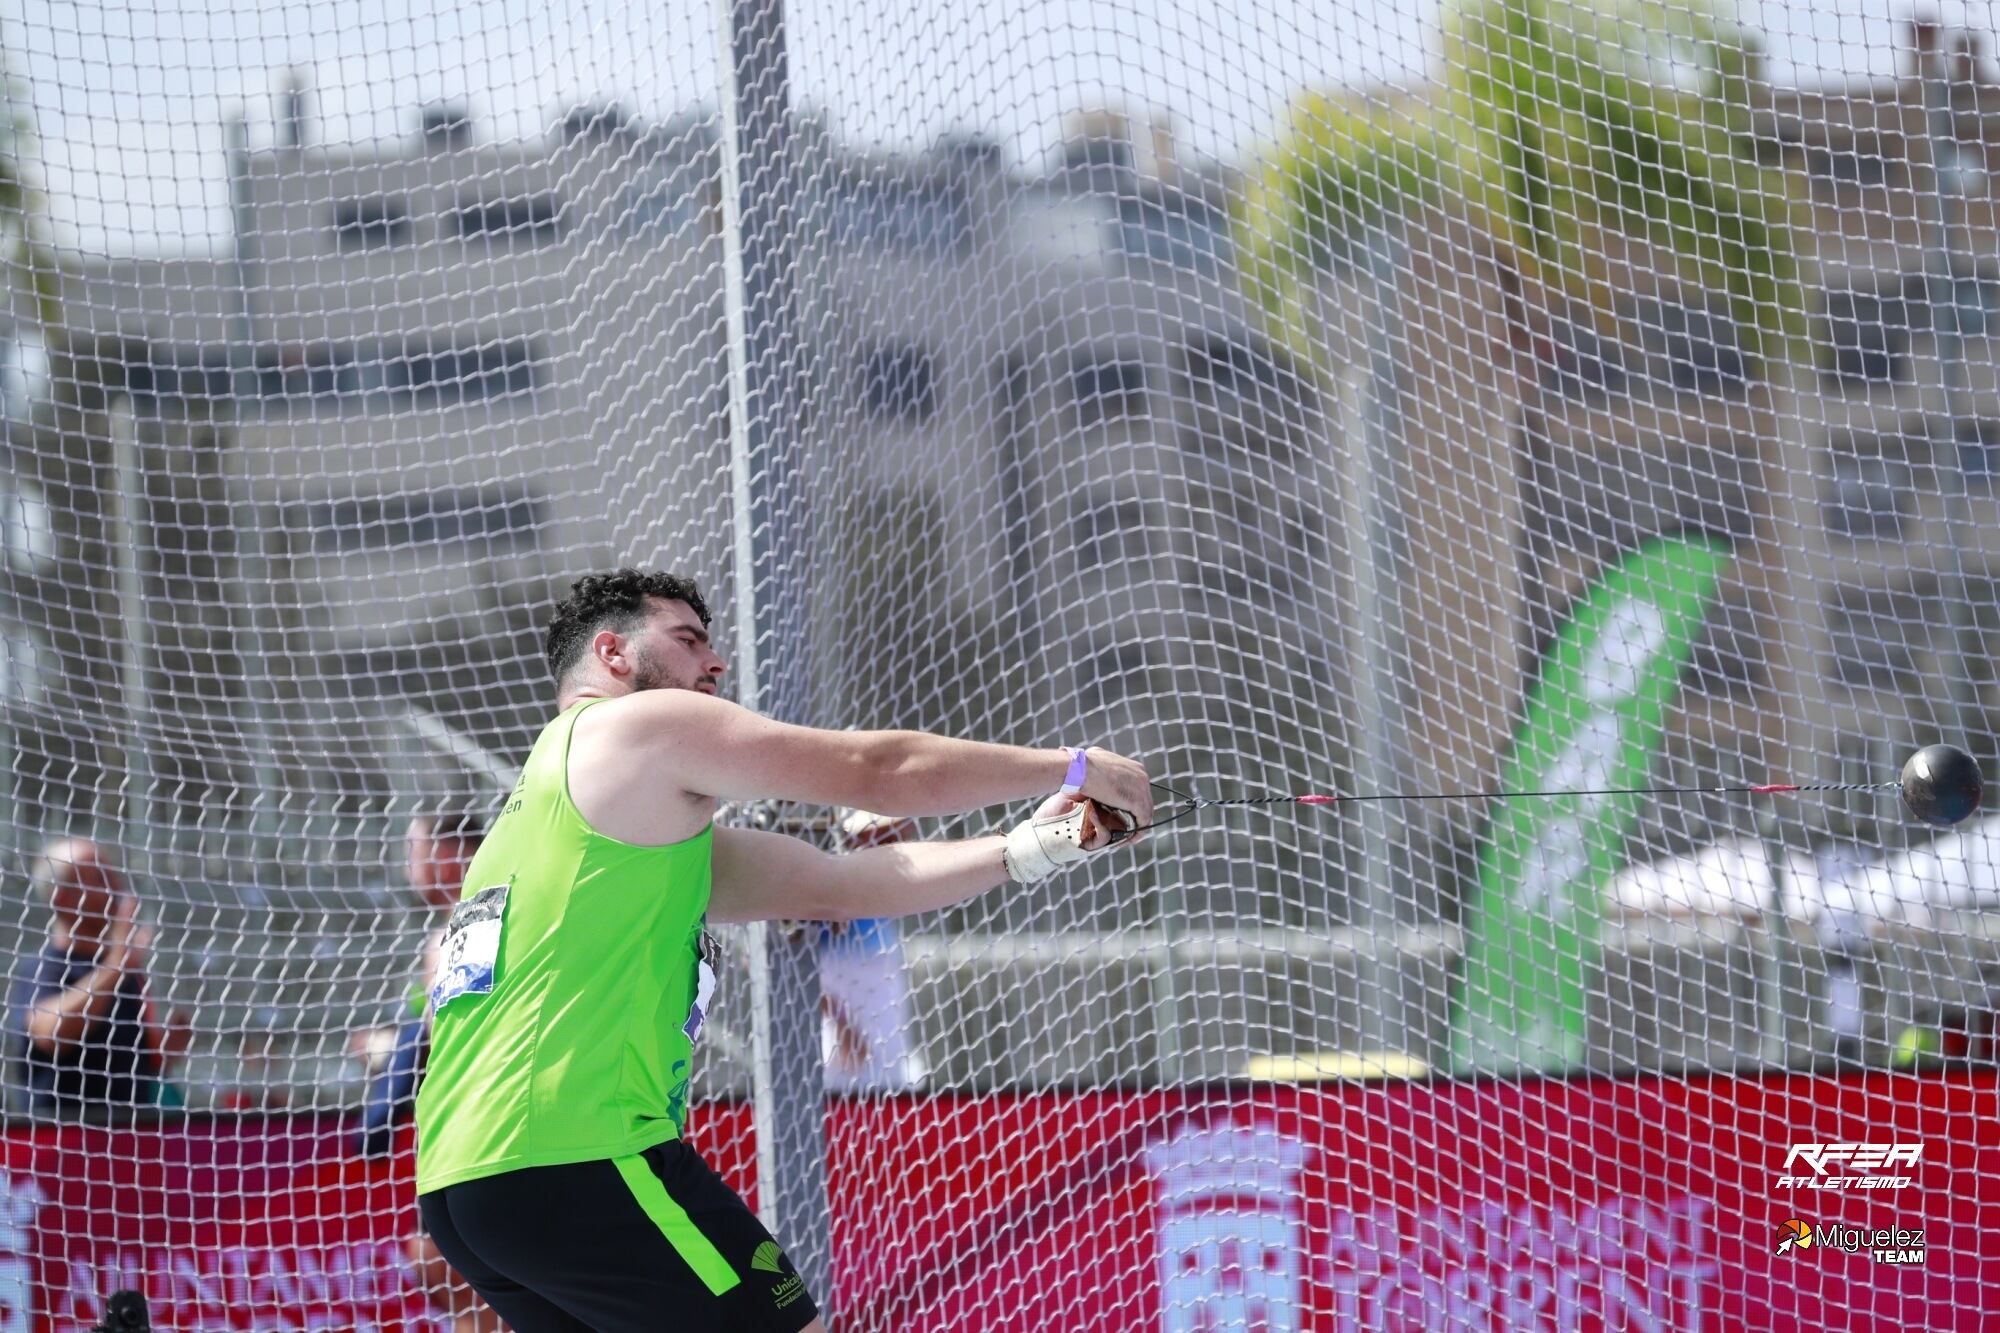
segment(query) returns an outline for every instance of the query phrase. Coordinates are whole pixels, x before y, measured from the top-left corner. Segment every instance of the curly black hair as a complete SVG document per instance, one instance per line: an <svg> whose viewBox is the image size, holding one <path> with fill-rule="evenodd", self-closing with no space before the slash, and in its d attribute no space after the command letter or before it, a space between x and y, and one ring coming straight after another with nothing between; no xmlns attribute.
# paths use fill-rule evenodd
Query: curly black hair
<svg viewBox="0 0 2000 1333"><path fill-rule="evenodd" d="M571 594L556 606L546 635L545 656L552 675L559 684L585 653L591 639L601 628L626 635L646 617L649 598L683 601L696 613L705 629L710 623L710 612L693 580L665 572L622 567L610 573L588 575L573 583Z"/></svg>

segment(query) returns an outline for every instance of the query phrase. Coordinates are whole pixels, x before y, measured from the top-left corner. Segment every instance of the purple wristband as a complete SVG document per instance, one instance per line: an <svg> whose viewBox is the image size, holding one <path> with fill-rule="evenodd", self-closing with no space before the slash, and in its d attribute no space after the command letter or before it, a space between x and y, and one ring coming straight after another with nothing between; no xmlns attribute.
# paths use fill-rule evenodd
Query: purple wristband
<svg viewBox="0 0 2000 1333"><path fill-rule="evenodd" d="M1085 748L1075 748L1066 774L1062 791L1066 793L1080 793L1087 776L1087 753Z"/></svg>

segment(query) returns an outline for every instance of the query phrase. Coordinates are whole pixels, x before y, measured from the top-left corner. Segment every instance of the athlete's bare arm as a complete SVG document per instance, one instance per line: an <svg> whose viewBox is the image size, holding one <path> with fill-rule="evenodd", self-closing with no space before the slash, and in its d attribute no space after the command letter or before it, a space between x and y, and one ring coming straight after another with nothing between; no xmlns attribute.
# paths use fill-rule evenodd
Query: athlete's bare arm
<svg viewBox="0 0 2000 1333"><path fill-rule="evenodd" d="M1006 882L1010 877L1002 854L1007 839L998 835L951 841L906 842L867 848L844 855L833 855L794 837L746 829L718 828L714 838L709 920L733 922L788 918L833 921L906 915L952 905ZM1085 849L1095 850L1109 844L1108 832L1093 820L1087 823ZM1043 810L1052 814L1073 804L1074 798L1057 796L1044 803Z"/></svg>
<svg viewBox="0 0 2000 1333"><path fill-rule="evenodd" d="M568 769L573 801L601 834L653 846L692 836L709 823L717 800L787 800L819 805L859 807L892 816L949 815L1043 796L1061 786L1071 763L1070 752L965 741L912 731L841 732L782 724L697 690L654 689L615 698L589 708L576 723ZM1082 794L1101 808L1127 811L1138 826L1151 823L1152 797L1144 765L1101 749L1091 749Z"/></svg>

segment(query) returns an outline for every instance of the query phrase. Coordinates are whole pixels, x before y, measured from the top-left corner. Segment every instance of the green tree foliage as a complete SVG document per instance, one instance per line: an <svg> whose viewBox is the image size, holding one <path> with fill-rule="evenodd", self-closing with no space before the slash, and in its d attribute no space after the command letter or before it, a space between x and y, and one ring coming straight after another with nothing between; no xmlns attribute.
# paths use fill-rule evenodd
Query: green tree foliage
<svg viewBox="0 0 2000 1333"><path fill-rule="evenodd" d="M4 263L6 288L18 307L29 304L42 328L50 335L61 329L60 273L42 227L42 200L32 185L25 163L34 151L34 136L18 110L20 99L9 94L5 113L0 113L0 263ZM0 90L12 94L13 78L0 72ZM0 63L5 63L5 53L0 50Z"/></svg>
<svg viewBox="0 0 2000 1333"><path fill-rule="evenodd" d="M1792 232L1793 199L1784 171L1760 161L1751 121L1759 88L1754 44L1711 9L1663 0L1456 0L1446 11L1447 50L1440 80L1412 97L1314 95L1302 100L1244 200L1246 281L1280 337L1297 351L1309 351L1314 331L1301 297L1316 275L1350 261L1370 231L1429 204L1468 214L1527 284L1607 313L1619 293L1606 264L1608 241L1641 241L1669 256L1687 290L1725 296L1753 368L1779 356L1805 329Z"/></svg>

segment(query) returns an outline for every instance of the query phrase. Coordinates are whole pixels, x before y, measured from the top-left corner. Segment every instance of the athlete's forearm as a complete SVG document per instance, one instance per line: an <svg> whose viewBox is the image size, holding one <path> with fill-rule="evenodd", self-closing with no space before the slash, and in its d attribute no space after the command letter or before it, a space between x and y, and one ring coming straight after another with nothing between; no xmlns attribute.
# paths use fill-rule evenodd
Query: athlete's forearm
<svg viewBox="0 0 2000 1333"><path fill-rule="evenodd" d="M963 813L994 805L1038 799L1062 786L1072 758L1068 750L1030 748L956 739L914 731L884 731L868 735L868 753L877 770L877 796L869 808L886 816L933 816Z"/></svg>
<svg viewBox="0 0 2000 1333"><path fill-rule="evenodd" d="M901 915L935 909L968 899L1007 880L1003 838L994 836L947 842L912 842L870 848L837 856L794 837L757 830L717 829L714 840L709 920L739 922L782 919L835 921Z"/></svg>
<svg viewBox="0 0 2000 1333"><path fill-rule="evenodd" d="M1003 855L1005 840L1001 835L949 841L909 842L870 848L828 859L828 880L821 898L822 920L843 920L910 915L958 904L1009 881Z"/></svg>

